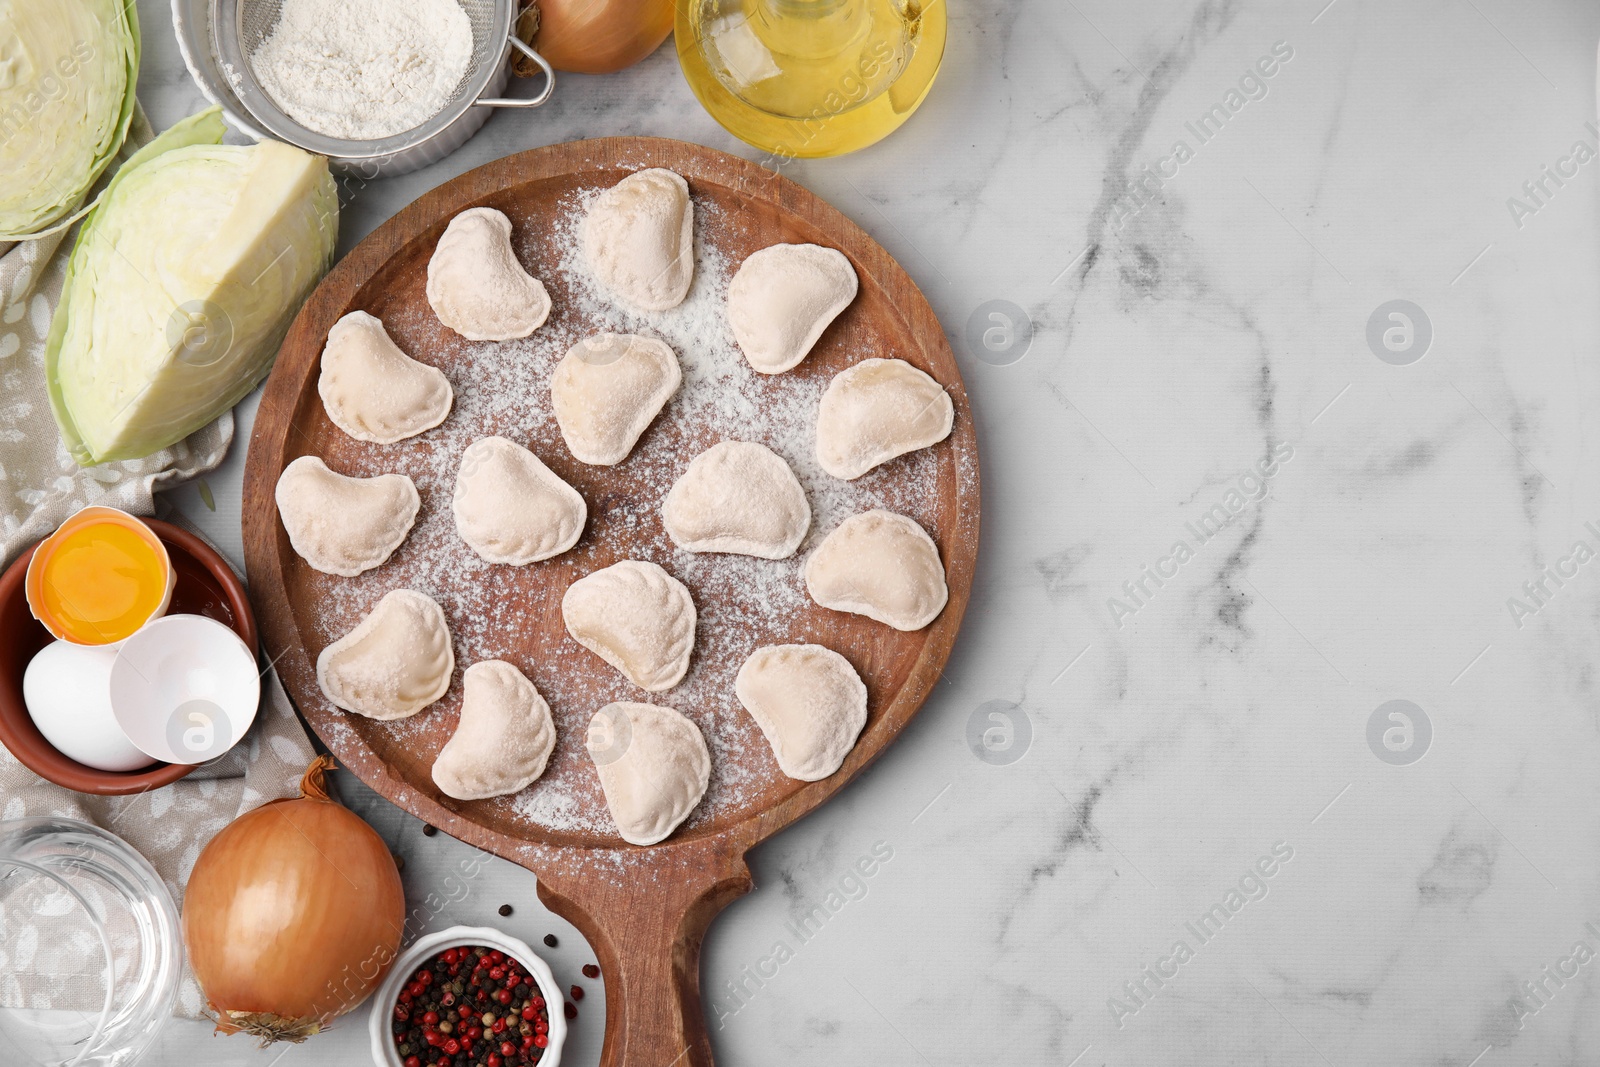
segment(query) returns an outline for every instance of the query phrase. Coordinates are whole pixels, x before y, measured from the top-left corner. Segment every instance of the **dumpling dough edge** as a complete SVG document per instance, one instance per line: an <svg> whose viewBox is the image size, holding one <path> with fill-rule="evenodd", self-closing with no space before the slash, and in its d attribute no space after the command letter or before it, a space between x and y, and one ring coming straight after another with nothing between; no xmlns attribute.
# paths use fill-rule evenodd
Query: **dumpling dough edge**
<svg viewBox="0 0 1600 1067"><path fill-rule="evenodd" d="M455 665L453 642L442 608L431 597L411 589L401 588L388 592L355 627L323 648L316 661L316 677L324 697L341 709L379 721L390 721L409 717L440 699L448 689ZM392 597L408 603L428 617L427 622L436 624L443 633L443 663L439 672L439 679L427 698L408 710L394 711L385 708L375 712L353 707L347 696L335 693L329 683L330 660L346 646L356 644L381 622L380 614Z"/></svg>
<svg viewBox="0 0 1600 1067"><path fill-rule="evenodd" d="M435 759L431 772L435 784L447 795L459 800L478 800L517 793L543 775L556 742L556 731L549 705L537 688L515 665L503 660L487 660L472 664L463 673L464 696L458 725ZM485 783L480 790L466 786L464 773L454 764L480 759L484 753L460 751L468 744L481 744L484 737L463 736L464 725L481 735L493 733L477 727L476 718L493 713L486 708L479 712L473 698L481 693L480 684L496 685L503 682L516 691L515 698L525 700L512 714L531 716L532 723L511 723L511 727L531 730L536 751L519 754L534 768L530 771L522 769L508 780L504 779L505 768L497 768L499 781ZM506 733L486 738L506 745ZM474 767L479 781L489 777L481 768ZM481 696L486 702L498 695L491 691ZM473 724L468 722L469 713L474 716ZM447 780L441 780L441 766ZM501 762L505 761L502 749Z"/></svg>

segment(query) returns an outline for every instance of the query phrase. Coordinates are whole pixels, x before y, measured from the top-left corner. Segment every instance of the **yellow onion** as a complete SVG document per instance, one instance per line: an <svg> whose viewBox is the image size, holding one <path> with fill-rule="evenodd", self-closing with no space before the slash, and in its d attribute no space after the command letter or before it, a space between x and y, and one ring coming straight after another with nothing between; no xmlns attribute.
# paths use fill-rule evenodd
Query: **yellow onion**
<svg viewBox="0 0 1600 1067"><path fill-rule="evenodd" d="M328 795L325 775L334 760L324 755L312 763L302 779L299 798L273 801L244 814L224 829L201 852L186 888L182 917L188 957L222 1033L246 1032L259 1038L263 1046L277 1040L302 1041L364 1001L396 957L404 922L404 895L398 869L384 841L365 821Z"/></svg>
<svg viewBox="0 0 1600 1067"><path fill-rule="evenodd" d="M556 70L580 73L608 73L623 69L651 54L672 30L674 15L674 0L537 0L538 24L535 46Z"/></svg>

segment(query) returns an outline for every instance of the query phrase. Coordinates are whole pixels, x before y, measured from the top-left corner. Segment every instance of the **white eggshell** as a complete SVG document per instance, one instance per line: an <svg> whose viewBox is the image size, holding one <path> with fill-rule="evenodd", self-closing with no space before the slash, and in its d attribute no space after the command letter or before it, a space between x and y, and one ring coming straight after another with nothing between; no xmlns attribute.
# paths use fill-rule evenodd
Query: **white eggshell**
<svg viewBox="0 0 1600 1067"><path fill-rule="evenodd" d="M109 683L111 668L117 657L116 647L78 645L58 640L45 647L30 660L23 678L24 703L34 723L48 742L65 756L98 770L117 772L129 771L149 766L154 760L132 744L113 717Z"/></svg>

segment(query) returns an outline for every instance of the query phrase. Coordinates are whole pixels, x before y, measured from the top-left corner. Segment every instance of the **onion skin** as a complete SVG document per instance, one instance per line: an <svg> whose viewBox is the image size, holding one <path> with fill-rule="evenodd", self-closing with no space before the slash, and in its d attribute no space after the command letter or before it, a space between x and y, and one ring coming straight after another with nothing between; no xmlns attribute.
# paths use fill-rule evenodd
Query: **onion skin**
<svg viewBox="0 0 1600 1067"><path fill-rule="evenodd" d="M615 72L633 64L655 51L674 27L675 0L537 0L540 27L533 46L559 71L598 74Z"/></svg>
<svg viewBox="0 0 1600 1067"><path fill-rule="evenodd" d="M365 1000L396 957L404 926L404 895L398 869L383 839L358 816L327 795L324 774L334 761L323 755L307 769L299 799L272 801L239 817L209 842L198 858L186 888L182 916L188 957L222 1033L248 1032L264 1046L278 1040L301 1041Z"/></svg>

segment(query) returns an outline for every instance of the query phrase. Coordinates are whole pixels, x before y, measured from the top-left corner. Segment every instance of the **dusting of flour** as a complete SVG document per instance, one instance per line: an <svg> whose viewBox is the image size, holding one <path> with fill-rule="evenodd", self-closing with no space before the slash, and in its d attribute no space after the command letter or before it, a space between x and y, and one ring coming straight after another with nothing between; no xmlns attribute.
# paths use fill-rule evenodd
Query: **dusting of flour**
<svg viewBox="0 0 1600 1067"><path fill-rule="evenodd" d="M590 840L616 834L584 745L588 721L598 708L613 700L641 700L680 709L702 728L712 755L711 785L684 830L757 810L800 785L782 777L762 734L735 698L733 679L746 657L759 645L815 640L840 617L819 608L806 595L801 569L807 553L845 517L877 506L900 512L936 530L941 445L906 456L853 483L823 473L815 457L815 416L821 392L841 364L768 376L752 371L733 339L726 317L727 288L734 268L718 241L737 239L742 222L736 215L696 196L696 272L689 296L675 310L652 312L622 308L588 269L578 236L580 220L599 188L565 195L553 226L538 232L514 217L513 243L522 262L550 288L555 306L549 321L526 340L475 343L441 333L424 300L397 300L382 318L403 349L445 371L456 391L454 411L442 426L393 451L325 437L340 453L329 465L362 476L400 469L414 479L425 501L415 529L388 564L356 579L318 580L315 633L305 634L310 653L344 633L390 588L412 587L438 599L449 620L460 667L489 658L508 658L526 673L550 704L558 730L557 747L542 778L516 795L481 802L493 818ZM787 560L686 552L674 546L661 524L660 503L694 455L720 440L759 441L790 462L814 512L812 527L799 551ZM469 443L488 434L502 434L528 446L585 495L590 521L577 547L564 556L524 568L495 567L478 559L457 535L449 505L460 456ZM624 557L652 560L689 586L699 616L694 654L686 679L667 693L647 695L559 631L559 599L572 580ZM574 342L604 330L659 336L679 354L682 386L625 462L610 468L585 467L567 453L549 406L549 376ZM459 682L441 703L409 719L361 727L390 732L418 761L412 775L426 788L426 769L456 721ZM900 354L846 335L846 361ZM869 684L875 686L870 652L841 646ZM536 619L541 634L559 634L530 651Z"/></svg>

